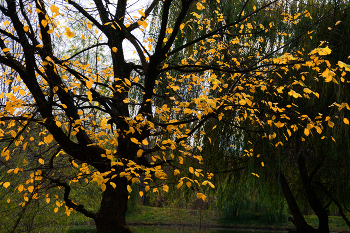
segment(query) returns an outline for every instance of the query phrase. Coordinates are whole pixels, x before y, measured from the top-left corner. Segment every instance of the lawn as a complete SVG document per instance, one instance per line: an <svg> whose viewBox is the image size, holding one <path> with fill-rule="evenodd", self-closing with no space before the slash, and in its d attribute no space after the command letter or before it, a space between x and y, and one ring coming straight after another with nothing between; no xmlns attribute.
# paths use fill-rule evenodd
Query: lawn
<svg viewBox="0 0 350 233"><path fill-rule="evenodd" d="M135 211L126 215L128 225L136 226L149 225L171 226L184 227L194 227L199 228L200 224L203 228L216 227L241 229L245 229L278 230L282 230L294 228L294 225L290 222L286 221L282 223L275 223L273 224L260 221L255 219L247 220L227 220L222 218L221 212L212 210L196 210L180 209L157 207L141 206L137 206ZM330 216L329 220L331 232L345 232L350 233L349 227L346 224L341 217L335 216ZM318 221L317 216L311 215L306 217L308 223L315 227L318 225ZM84 228L86 230L92 229L87 226L85 227L72 227L69 232L83 232L81 231L73 231L75 230Z"/></svg>

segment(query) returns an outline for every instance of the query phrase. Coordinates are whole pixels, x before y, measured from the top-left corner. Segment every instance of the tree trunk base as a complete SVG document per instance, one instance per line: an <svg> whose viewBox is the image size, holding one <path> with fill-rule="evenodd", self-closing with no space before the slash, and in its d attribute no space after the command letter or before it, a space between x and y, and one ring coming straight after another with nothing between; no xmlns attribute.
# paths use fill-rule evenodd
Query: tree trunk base
<svg viewBox="0 0 350 233"><path fill-rule="evenodd" d="M125 224L116 223L112 224L105 222L107 221L100 220L102 221L97 221L95 220L97 231L99 233L131 233L131 231L129 227Z"/></svg>

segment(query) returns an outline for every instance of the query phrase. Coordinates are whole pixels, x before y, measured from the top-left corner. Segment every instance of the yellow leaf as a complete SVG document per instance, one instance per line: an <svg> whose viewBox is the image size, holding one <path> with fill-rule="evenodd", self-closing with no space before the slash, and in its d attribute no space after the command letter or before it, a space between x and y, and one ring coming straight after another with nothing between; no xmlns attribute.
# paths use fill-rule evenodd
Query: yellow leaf
<svg viewBox="0 0 350 233"><path fill-rule="evenodd" d="M322 133L322 129L319 127L315 127L318 134L321 134Z"/></svg>
<svg viewBox="0 0 350 233"><path fill-rule="evenodd" d="M114 188L116 188L116 184L114 182L110 182L110 185Z"/></svg>
<svg viewBox="0 0 350 233"><path fill-rule="evenodd" d="M343 121L345 124L349 124L349 120L346 118L344 118Z"/></svg>
<svg viewBox="0 0 350 233"><path fill-rule="evenodd" d="M205 9L205 8L202 4L198 2L196 5L197 9L200 10Z"/></svg>
<svg viewBox="0 0 350 233"><path fill-rule="evenodd" d="M127 185L127 189L130 194L132 191L131 187L129 186L131 185Z"/></svg>
<svg viewBox="0 0 350 233"><path fill-rule="evenodd" d="M326 55L330 54L332 50L327 46L328 47L322 48L317 48L311 51L310 54L313 54L318 53L320 55Z"/></svg>
<svg viewBox="0 0 350 233"><path fill-rule="evenodd" d="M20 89L19 92L20 95L23 96L25 95L25 91L22 89Z"/></svg>
<svg viewBox="0 0 350 233"><path fill-rule="evenodd" d="M29 29L29 26L23 26L23 29L26 33Z"/></svg>
<svg viewBox="0 0 350 233"><path fill-rule="evenodd" d="M215 188L215 187L209 180L208 183L211 188Z"/></svg>
<svg viewBox="0 0 350 233"><path fill-rule="evenodd" d="M141 149L140 148L137 152L137 157L141 157L143 153L143 150Z"/></svg>
<svg viewBox="0 0 350 233"><path fill-rule="evenodd" d="M67 38L71 38L74 37L75 33L69 30L71 29L67 27L65 29L64 35L68 36L67 37Z"/></svg>
<svg viewBox="0 0 350 233"><path fill-rule="evenodd" d="M7 203L10 203L10 199L7 199Z"/></svg>
<svg viewBox="0 0 350 233"><path fill-rule="evenodd" d="M307 137L309 135L310 131L309 129L306 128L304 129L304 133Z"/></svg>
<svg viewBox="0 0 350 233"><path fill-rule="evenodd" d="M4 23L5 28L6 27L10 25L10 23L7 19Z"/></svg>
<svg viewBox="0 0 350 233"><path fill-rule="evenodd" d="M48 144L52 142L53 140L53 135L51 134L46 137L44 137L44 142Z"/></svg>
<svg viewBox="0 0 350 233"><path fill-rule="evenodd" d="M59 127L61 126L61 122L57 121L55 122L58 128Z"/></svg>
<svg viewBox="0 0 350 233"><path fill-rule="evenodd" d="M189 167L190 174L191 172L193 175L194 171L193 167Z"/></svg>
<svg viewBox="0 0 350 233"><path fill-rule="evenodd" d="M58 212L58 208L57 206L54 210L55 214L56 213Z"/></svg>
<svg viewBox="0 0 350 233"><path fill-rule="evenodd" d="M44 160L40 158L39 157L38 162L43 165L44 165Z"/></svg>
<svg viewBox="0 0 350 233"><path fill-rule="evenodd" d="M166 193L167 191L168 193L169 189L168 185L163 185L163 189Z"/></svg>
<svg viewBox="0 0 350 233"><path fill-rule="evenodd" d="M90 102L91 102L93 98L92 99L92 95L90 91L87 91L86 93Z"/></svg>
<svg viewBox="0 0 350 233"><path fill-rule="evenodd" d="M79 166L73 159L72 162L73 167L78 168Z"/></svg>
<svg viewBox="0 0 350 233"><path fill-rule="evenodd" d="M262 167L264 167L264 162L261 162Z"/></svg>
<svg viewBox="0 0 350 233"><path fill-rule="evenodd" d="M129 80L125 78L124 80L127 85L130 86L131 86L131 82Z"/></svg>
<svg viewBox="0 0 350 233"><path fill-rule="evenodd" d="M46 27L48 23L47 24L47 20L41 20L41 23L44 28Z"/></svg>
<svg viewBox="0 0 350 233"><path fill-rule="evenodd" d="M8 188L10 186L10 182L5 182L3 185L3 187Z"/></svg>
<svg viewBox="0 0 350 233"><path fill-rule="evenodd" d="M140 191L139 194L141 198L143 195L143 191Z"/></svg>
<svg viewBox="0 0 350 233"><path fill-rule="evenodd" d="M183 184L183 181L180 181L178 185L176 186L178 190Z"/></svg>
<svg viewBox="0 0 350 233"><path fill-rule="evenodd" d="M46 201L48 204L50 202L50 198L47 198Z"/></svg>
<svg viewBox="0 0 350 233"><path fill-rule="evenodd" d="M182 31L185 26L185 24L183 22L180 26L180 30Z"/></svg>
<svg viewBox="0 0 350 233"><path fill-rule="evenodd" d="M59 14L59 8L54 5L50 5L52 6L50 8L51 12L58 14Z"/></svg>
<svg viewBox="0 0 350 233"><path fill-rule="evenodd" d="M147 192L150 188L148 185L145 187L145 191Z"/></svg>
<svg viewBox="0 0 350 233"><path fill-rule="evenodd" d="M329 82L333 80L333 76L335 76L335 73L327 68L322 74L322 75L325 79L325 82Z"/></svg>
<svg viewBox="0 0 350 233"><path fill-rule="evenodd" d="M347 71L350 71L350 65L347 64L343 62L339 61L338 60L338 65L340 68L344 68L346 72Z"/></svg>
<svg viewBox="0 0 350 233"><path fill-rule="evenodd" d="M293 90L290 90L288 93L289 95L295 97L293 98L303 97L301 95Z"/></svg>
<svg viewBox="0 0 350 233"><path fill-rule="evenodd" d="M328 126L332 128L333 128L334 124L332 121L328 121Z"/></svg>
<svg viewBox="0 0 350 233"><path fill-rule="evenodd" d="M92 83L89 81L86 82L86 87L89 89L93 88L92 87Z"/></svg>
<svg viewBox="0 0 350 233"><path fill-rule="evenodd" d="M6 53L6 52L10 51L10 48L5 48L1 50Z"/></svg>
<svg viewBox="0 0 350 233"><path fill-rule="evenodd" d="M279 120L276 124L275 122L276 127L280 128L284 126L284 123L281 123Z"/></svg>
<svg viewBox="0 0 350 233"><path fill-rule="evenodd" d="M30 193L32 193L34 189L34 187L32 186L30 186L27 188Z"/></svg>
<svg viewBox="0 0 350 233"><path fill-rule="evenodd" d="M135 83L138 83L139 79L138 77L135 77L134 80Z"/></svg>
<svg viewBox="0 0 350 233"><path fill-rule="evenodd" d="M116 47L112 47L112 50L115 54L117 52L117 48Z"/></svg>
<svg viewBox="0 0 350 233"><path fill-rule="evenodd" d="M197 193L197 197L198 199L202 199L204 202L206 200L206 196L202 193Z"/></svg>
<svg viewBox="0 0 350 233"><path fill-rule="evenodd" d="M140 144L140 142L135 138L131 138L130 140L134 143L136 144Z"/></svg>
<svg viewBox="0 0 350 233"><path fill-rule="evenodd" d="M147 145L149 144L147 140L145 138L142 142L142 144Z"/></svg>
<svg viewBox="0 0 350 233"><path fill-rule="evenodd" d="M145 17L145 13L143 11L139 10L138 11L142 17Z"/></svg>
<svg viewBox="0 0 350 233"><path fill-rule="evenodd" d="M177 169L174 170L174 175L176 175L180 174L180 171Z"/></svg>
<svg viewBox="0 0 350 233"><path fill-rule="evenodd" d="M18 191L21 192L22 192L24 188L25 187L21 184L20 186L19 184Z"/></svg>
<svg viewBox="0 0 350 233"><path fill-rule="evenodd" d="M101 184L101 188L103 192L104 191L106 190L106 185L105 184Z"/></svg>
<svg viewBox="0 0 350 233"><path fill-rule="evenodd" d="M139 20L136 22L141 26L146 29L148 25L148 23L146 21L142 20L143 21Z"/></svg>

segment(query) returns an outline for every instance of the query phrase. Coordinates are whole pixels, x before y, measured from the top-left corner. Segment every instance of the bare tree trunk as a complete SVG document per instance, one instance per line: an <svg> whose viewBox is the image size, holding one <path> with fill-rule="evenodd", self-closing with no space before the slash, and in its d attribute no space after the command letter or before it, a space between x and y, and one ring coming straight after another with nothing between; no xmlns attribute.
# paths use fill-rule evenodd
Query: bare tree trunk
<svg viewBox="0 0 350 233"><path fill-rule="evenodd" d="M294 220L293 218L293 223L295 224L297 232L300 233L307 233L316 232L316 229L309 225L302 214L296 201L293 194L283 173L281 172L280 172L278 177L279 179L283 194L286 199L289 208L292 213Z"/></svg>
<svg viewBox="0 0 350 233"><path fill-rule="evenodd" d="M116 188L113 188L110 184L106 184L106 190L104 191L99 211L96 214L95 222L98 233L131 233L131 231L126 224L125 216L127 208L128 195L127 186L127 182L126 178L121 178L117 177L112 180L116 185Z"/></svg>
<svg viewBox="0 0 350 233"><path fill-rule="evenodd" d="M308 174L306 164L305 158L303 154L300 154L298 158L298 166L301 177L305 191L306 191L307 198L310 205L317 216L319 220L319 224L318 231L320 233L327 233L331 232L329 230L328 215L327 211L323 206L320 200L317 196L312 186L312 182Z"/></svg>

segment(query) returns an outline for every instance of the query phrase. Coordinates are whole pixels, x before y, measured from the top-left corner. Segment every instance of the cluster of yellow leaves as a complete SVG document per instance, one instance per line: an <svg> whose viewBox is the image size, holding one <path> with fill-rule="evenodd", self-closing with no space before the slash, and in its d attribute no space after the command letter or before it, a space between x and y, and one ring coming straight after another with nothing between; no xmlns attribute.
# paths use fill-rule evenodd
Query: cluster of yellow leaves
<svg viewBox="0 0 350 233"><path fill-rule="evenodd" d="M264 76L266 71L282 78L280 72L289 72L287 66L280 71L266 69L256 70L246 79L238 73L232 74L224 74L229 77L220 77L212 70L199 74L194 72L173 77L169 72L163 77L156 81L159 86L167 82L166 93L176 93L186 87L186 94L194 96L191 101L184 101L181 95L171 98L172 102L164 105L154 107L154 117L168 124L164 127L156 126L141 115L124 119L128 125L128 129L111 133L113 126L109 124L103 115L96 115L82 111L77 112L81 118L71 123L69 119L61 118L55 119L55 125L74 136L81 130L85 130L90 137L96 139L96 145L106 148L106 154L102 155L111 161L112 170L104 173L95 172L91 176L91 181L96 182L104 192L109 185L115 188L116 184L111 181L115 176L126 177L130 183L140 183L140 171L145 174L146 192L151 189L151 183L154 177L162 181L167 181L168 175L161 166L146 168L130 160L121 160L115 157L116 149L108 149L118 147L118 138L122 135L130 138L130 143L135 145L137 157L142 157L146 146L161 148L161 153L151 155L152 163L176 159L174 155L165 151L179 150L176 162L184 165L186 158L195 159L201 164L202 158L199 154L193 155L194 150L202 151L202 145L196 145L183 141L177 144L176 140L186 138L195 139L186 124L180 124L176 116L180 115L200 120L210 114L215 113L218 120L226 120L227 116L220 111L228 111L238 109L235 119L237 125L246 120L250 120L252 125L273 126L286 132L282 134L286 140L299 128L303 127L305 136L312 134L313 128L319 135L323 131L326 121L327 126L333 128L335 124L330 116L318 116L311 120L306 114L299 117L307 122L306 127L288 124L289 117L285 114L286 110L298 109L295 105L280 106L280 104L262 100L259 104L252 95L257 91L265 92L270 86L274 88L274 95L282 95L286 93L293 98L310 98L310 93L318 98L318 94L305 86L303 76L299 79L293 76L294 83L282 86L263 81L260 77ZM192 50L192 54L182 60L181 65L186 66L190 65L199 66L206 64L215 64L224 69L234 69L244 63L244 58L235 55L239 55L243 49L253 47L253 42L249 40L249 36L245 38L232 37L228 42L221 42L215 36L206 40ZM77 94L77 90L85 93L89 103L95 106L92 91L105 92L107 97L112 98L112 93L105 89L99 90L95 84L101 81L101 76L107 80L114 78L112 68L107 66L96 75L90 64L77 61L71 61L66 63L79 70L84 71L88 79L83 82L63 74L62 78L65 82L66 88ZM306 67L316 70L325 81L337 83L337 70L330 67L326 60L321 57L332 53L328 47L314 49L310 53L310 60L304 62L295 54L286 54L264 61L278 65L301 61L292 68L296 70ZM205 19L201 13L204 9L204 1L196 3L197 12L191 12L192 18L179 26L181 32L188 28L192 29L194 23L200 25L199 30L211 29L213 22L223 22L223 16L219 8L215 10L215 18ZM211 178L214 174L202 174L202 170L188 167L189 176L185 176L187 171L174 170L174 176L185 175L178 180L177 189L185 185L189 188L196 185L200 188L204 186L216 187L209 181L200 179ZM25 102L13 95L1 93L0 98L7 97L6 105L3 111L12 115L21 108L25 113ZM246 21L236 25L238 32L248 34L257 28L267 31L275 26L272 22L266 27L259 23ZM123 80L112 80L120 84L108 87L117 92L129 91L132 86L132 81L136 83L143 83L138 77L130 77ZM57 6L51 5L50 9L54 16L47 16L40 23L45 28L50 27L52 31L60 24L52 19L60 14ZM136 135L140 135L145 127L153 132L170 133L170 137L150 139L138 139ZM71 182L76 182L85 174L91 173L87 165L72 161L71 166L79 171L77 178ZM256 109L261 105L275 113L265 122L258 117L260 112ZM148 26L144 11L139 9L136 23L145 31ZM285 22L296 24L302 14L285 15ZM53 143L53 135L43 132L43 140L38 146ZM274 131L264 136L272 140L279 140L273 145L278 146L284 144ZM73 38L76 34L67 26L62 26L66 38ZM139 101L131 98L125 98L123 102L131 105L140 105ZM231 93L215 99L209 94L215 91L219 93L224 92ZM41 64L45 66L56 66L49 56ZM340 61L337 66L345 71L350 71L350 66ZM40 173L33 173L27 184L33 183L34 179L41 179ZM26 188L20 184L18 191L28 190L31 194L35 186L31 185ZM165 43L173 32L172 28L166 28ZM9 160L9 150L2 150L1 156ZM229 51L233 61L226 62L224 54ZM151 38L147 38L150 52L155 41ZM350 109L348 104L335 104L334 107ZM253 150L245 150L244 156L253 157ZM14 138L19 131L11 130L6 133ZM116 166L126 167L123 172L116 173ZM197 192L197 198L206 200L205 194ZM169 187L162 182L162 190L168 193ZM62 202L56 202L55 213L62 206ZM19 95L24 96L28 91L19 88ZM45 165L45 158L39 158L37 162L41 165ZM85 22L86 27L92 30L92 22ZM111 53L118 53L117 47L111 47ZM321 71L320 65L326 62L327 68ZM164 63L162 69L168 69L170 64ZM47 86L46 80L41 80L42 87ZM5 182L2 187L8 188L11 183ZM6 53L12 50L5 47L2 52ZM344 124L349 124L349 119L343 118ZM11 22L5 21L4 26L9 27ZM29 26L24 26L24 31L29 32ZM127 185L128 192L132 192L132 187ZM311 17L308 12L304 12L305 17ZM111 23L106 23L115 29L119 30ZM66 207L67 216L72 211ZM53 91L57 92L60 87L54 87ZM158 188L154 188L152 192L159 192ZM264 42L261 37L256 42ZM62 33L58 32L55 36L59 37ZM41 72L45 71L44 67L40 67ZM68 108L62 103L62 109ZM341 82L345 80L342 73ZM16 168L13 173L21 171ZM43 48L41 43L37 48ZM24 143L23 150L28 145ZM204 54L203 58L197 54ZM255 176L259 177L256 173L251 173ZM139 195L144 196L142 190ZM18 143L24 140L19 138ZM5 134L0 131L0 136ZM63 69L59 71L65 73Z"/></svg>

